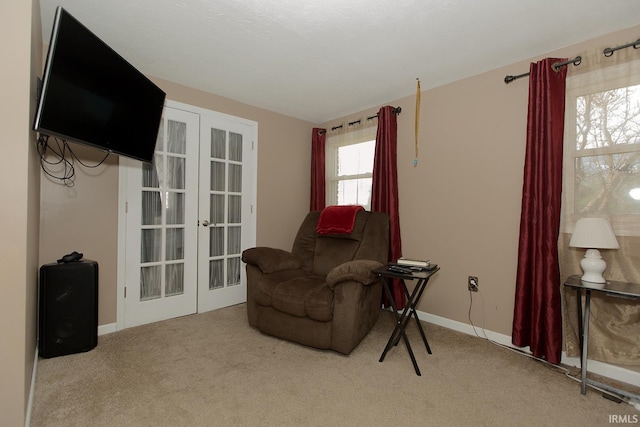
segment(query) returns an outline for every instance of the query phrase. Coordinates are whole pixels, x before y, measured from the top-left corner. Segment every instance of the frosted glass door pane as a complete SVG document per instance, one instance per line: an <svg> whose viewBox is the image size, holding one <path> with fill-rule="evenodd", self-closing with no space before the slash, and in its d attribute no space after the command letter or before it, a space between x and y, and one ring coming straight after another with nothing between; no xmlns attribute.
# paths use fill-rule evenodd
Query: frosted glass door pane
<svg viewBox="0 0 640 427"><path fill-rule="evenodd" d="M209 264L209 289L213 289L220 288L224 287L224 264L223 260L212 260Z"/></svg>
<svg viewBox="0 0 640 427"><path fill-rule="evenodd" d="M154 191L142 191L142 212L141 225L158 225L162 223L162 204L160 192Z"/></svg>
<svg viewBox="0 0 640 427"><path fill-rule="evenodd" d="M171 157L170 155L167 159L168 165L167 188L172 189L185 189L185 158Z"/></svg>
<svg viewBox="0 0 640 427"><path fill-rule="evenodd" d="M210 256L213 257L220 256L224 255L224 227L210 227Z"/></svg>
<svg viewBox="0 0 640 427"><path fill-rule="evenodd" d="M166 251L165 257L168 261L184 259L184 228L170 228L166 230Z"/></svg>
<svg viewBox="0 0 640 427"><path fill-rule="evenodd" d="M213 191L225 191L225 163L223 162L211 161L211 182L210 189Z"/></svg>
<svg viewBox="0 0 640 427"><path fill-rule="evenodd" d="M239 254L241 247L241 227L237 226L228 228L228 239L227 250L228 254Z"/></svg>
<svg viewBox="0 0 640 427"><path fill-rule="evenodd" d="M224 223L225 205L225 196L223 195L214 194L210 196L210 221L214 224L219 224Z"/></svg>
<svg viewBox="0 0 640 427"><path fill-rule="evenodd" d="M228 258L227 273L227 284L230 286L240 284L240 275L241 261L239 257Z"/></svg>
<svg viewBox="0 0 640 427"><path fill-rule="evenodd" d="M168 123L168 131L167 152L181 154L185 154L186 150L186 123L169 120Z"/></svg>
<svg viewBox="0 0 640 427"><path fill-rule="evenodd" d="M218 129L211 129L211 158L224 159L226 158L226 131Z"/></svg>
<svg viewBox="0 0 640 427"><path fill-rule="evenodd" d="M162 229L143 229L141 232L141 263L156 262L161 260L162 236Z"/></svg>
<svg viewBox="0 0 640 427"><path fill-rule="evenodd" d="M185 203L184 200L185 196L184 193L167 193L166 224L184 224Z"/></svg>
<svg viewBox="0 0 640 427"><path fill-rule="evenodd" d="M236 133L230 132L229 137L229 160L240 162L242 162L242 134L238 134Z"/></svg>
<svg viewBox="0 0 640 427"><path fill-rule="evenodd" d="M179 295L184 292L184 264L180 263L178 264L170 264L166 265L165 272L165 296L170 296Z"/></svg>
<svg viewBox="0 0 640 427"><path fill-rule="evenodd" d="M140 300L143 301L160 298L161 294L161 273L162 271L160 266L154 266L150 267L142 267L140 270L141 275L140 280Z"/></svg>
<svg viewBox="0 0 640 427"><path fill-rule="evenodd" d="M142 163L142 186L148 188L158 188L159 186L158 176L156 170L155 164L146 163Z"/></svg>
<svg viewBox="0 0 640 427"><path fill-rule="evenodd" d="M228 191L233 192L238 192L238 193L242 191L242 166L234 164L229 164L229 187Z"/></svg>
<svg viewBox="0 0 640 427"><path fill-rule="evenodd" d="M237 196L231 195L229 198L229 203L228 222L234 224L241 223L241 196Z"/></svg>

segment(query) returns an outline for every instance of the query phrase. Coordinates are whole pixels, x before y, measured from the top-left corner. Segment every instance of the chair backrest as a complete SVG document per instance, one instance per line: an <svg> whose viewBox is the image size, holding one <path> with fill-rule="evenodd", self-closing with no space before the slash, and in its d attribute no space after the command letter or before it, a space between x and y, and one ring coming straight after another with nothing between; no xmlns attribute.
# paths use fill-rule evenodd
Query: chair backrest
<svg viewBox="0 0 640 427"><path fill-rule="evenodd" d="M330 270L339 265L350 260L365 259L375 260L384 264L388 262L389 240L389 218L387 214L378 212L359 211L356 216L353 232L349 234L319 235L316 232L316 226L320 215L320 211L309 212L299 229L291 251L304 261L305 269L319 275L325 276Z"/></svg>

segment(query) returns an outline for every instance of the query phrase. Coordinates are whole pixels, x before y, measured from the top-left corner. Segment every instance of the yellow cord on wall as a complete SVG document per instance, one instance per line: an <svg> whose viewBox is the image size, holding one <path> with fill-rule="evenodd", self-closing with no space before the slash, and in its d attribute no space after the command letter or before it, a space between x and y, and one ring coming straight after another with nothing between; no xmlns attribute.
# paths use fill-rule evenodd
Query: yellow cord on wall
<svg viewBox="0 0 640 427"><path fill-rule="evenodd" d="M420 103L421 92L420 87L420 81L417 77L416 103L415 122L415 150L414 167L417 167L418 161L418 149L419 127Z"/></svg>

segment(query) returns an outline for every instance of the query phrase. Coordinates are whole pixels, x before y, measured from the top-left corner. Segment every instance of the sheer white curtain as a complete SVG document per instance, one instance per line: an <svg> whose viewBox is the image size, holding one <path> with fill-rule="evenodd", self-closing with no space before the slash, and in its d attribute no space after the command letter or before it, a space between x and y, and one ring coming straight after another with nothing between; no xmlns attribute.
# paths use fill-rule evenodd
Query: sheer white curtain
<svg viewBox="0 0 640 427"><path fill-rule="evenodd" d="M565 132L563 194L563 212L559 242L560 267L563 280L573 274L582 274L579 262L584 255L584 250L568 246L575 222L582 217L603 217L610 220L621 249L601 251L607 263L605 279L640 283L640 174L640 52L632 47L616 51L608 57L599 51L584 55L580 67L570 67L568 72ZM600 295L592 295L589 350L589 358L615 364L640 366L640 305L635 301L628 301ZM577 315L577 301L574 291L564 290L564 307L565 343L567 355L576 357L580 354Z"/></svg>

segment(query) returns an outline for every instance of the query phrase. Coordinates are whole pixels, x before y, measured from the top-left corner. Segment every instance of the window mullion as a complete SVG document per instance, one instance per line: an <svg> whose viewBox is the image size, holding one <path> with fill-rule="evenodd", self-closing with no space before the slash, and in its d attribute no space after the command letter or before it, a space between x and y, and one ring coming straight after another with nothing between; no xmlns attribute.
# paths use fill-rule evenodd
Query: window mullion
<svg viewBox="0 0 640 427"><path fill-rule="evenodd" d="M340 175L335 178L337 180L350 180L366 178L372 178L372 173L364 173L362 174L344 175Z"/></svg>

